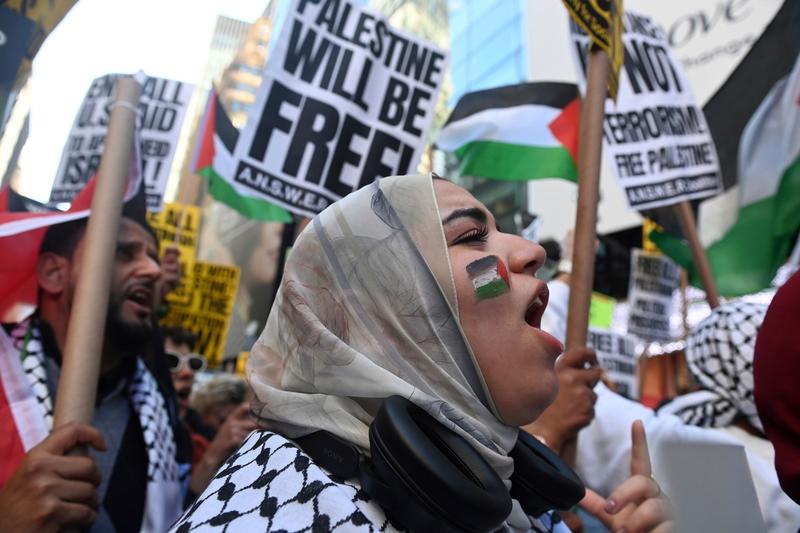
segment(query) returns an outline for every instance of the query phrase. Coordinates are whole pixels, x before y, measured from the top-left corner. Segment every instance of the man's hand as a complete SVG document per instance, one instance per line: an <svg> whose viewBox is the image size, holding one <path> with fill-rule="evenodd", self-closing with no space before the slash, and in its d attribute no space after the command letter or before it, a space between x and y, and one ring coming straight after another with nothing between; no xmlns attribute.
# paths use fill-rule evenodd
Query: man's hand
<svg viewBox="0 0 800 533"><path fill-rule="evenodd" d="M176 246L172 245L167 247L164 252L161 263L162 274L161 287L161 300L169 292L177 288L180 284L181 273L180 256L180 249Z"/></svg>
<svg viewBox="0 0 800 533"><path fill-rule="evenodd" d="M89 526L95 521L98 504L96 489L100 482L100 472L93 458L82 456L66 456L68 452L78 445L88 445L97 450L105 451L106 445L100 432L89 426L72 422L54 430L45 440L30 450L6 485L0 491L0 531L29 532L57 532L68 526Z"/></svg>
<svg viewBox="0 0 800 533"><path fill-rule="evenodd" d="M669 501L653 478L643 422L637 420L632 424L631 476L612 492L609 498L605 499L589 489L580 504L584 509L599 519L611 531L624 531L628 533L642 533L646 532L663 533L674 532L674 525L670 518Z"/></svg>
<svg viewBox="0 0 800 533"><path fill-rule="evenodd" d="M594 416L594 405L598 396L592 390L604 371L598 365L595 350L583 347L568 350L559 357L556 363L556 369L559 379L559 391L555 401L540 416L537 420L522 428L528 432L544 439L547 445L557 453L561 453L561 448L565 442L575 438L580 430L591 422Z"/></svg>
<svg viewBox="0 0 800 533"><path fill-rule="evenodd" d="M250 417L249 414L250 405L247 401L237 407L228 417L220 427L216 436L211 443L205 455L217 462L217 466L221 465L230 455L235 449L239 447L249 434L259 427Z"/></svg>
<svg viewBox="0 0 800 533"><path fill-rule="evenodd" d="M244 402L231 413L222 425L193 472L189 488L196 494L201 494L211 480L218 469L234 450L239 447L249 434L259 427L249 416L249 402Z"/></svg>

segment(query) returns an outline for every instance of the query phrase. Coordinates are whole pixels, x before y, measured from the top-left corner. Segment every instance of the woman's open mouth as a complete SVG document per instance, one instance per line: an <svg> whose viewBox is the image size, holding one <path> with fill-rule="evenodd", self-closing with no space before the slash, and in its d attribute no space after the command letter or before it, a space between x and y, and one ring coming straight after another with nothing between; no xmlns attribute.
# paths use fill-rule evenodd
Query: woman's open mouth
<svg viewBox="0 0 800 533"><path fill-rule="evenodd" d="M541 328L541 320L549 299L549 291L546 284L540 283L532 297L531 301L529 303L524 316L525 321L531 326L537 328Z"/></svg>

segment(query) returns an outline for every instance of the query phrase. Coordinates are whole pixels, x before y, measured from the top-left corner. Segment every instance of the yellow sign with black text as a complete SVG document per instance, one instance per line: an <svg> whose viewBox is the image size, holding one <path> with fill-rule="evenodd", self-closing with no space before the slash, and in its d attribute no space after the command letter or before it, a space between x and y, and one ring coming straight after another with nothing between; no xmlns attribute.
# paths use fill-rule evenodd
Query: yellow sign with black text
<svg viewBox="0 0 800 533"><path fill-rule="evenodd" d="M158 237L160 249L159 253L162 258L167 247L176 247L180 250L181 282L176 289L167 294L166 300L170 304L185 304L190 298L187 285L187 281L193 271L198 246L200 219L200 208L196 206L173 203L165 203L161 212L147 212L148 221Z"/></svg>
<svg viewBox="0 0 800 533"><path fill-rule="evenodd" d="M205 355L211 368L218 367L224 356L224 349L234 301L238 288L241 270L237 267L200 261L195 261L192 271L185 281L186 294L187 300L182 302L170 301L167 315L159 322L163 326L179 327L193 332L198 335L199 340L194 350Z"/></svg>

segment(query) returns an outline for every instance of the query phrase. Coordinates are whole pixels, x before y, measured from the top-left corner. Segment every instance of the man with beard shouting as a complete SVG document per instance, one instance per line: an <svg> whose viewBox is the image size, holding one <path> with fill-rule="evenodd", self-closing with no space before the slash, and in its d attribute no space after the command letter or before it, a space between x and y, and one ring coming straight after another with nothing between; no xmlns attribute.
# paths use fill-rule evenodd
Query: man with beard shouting
<svg viewBox="0 0 800 533"><path fill-rule="evenodd" d="M181 512L188 465L177 463L174 402L167 401L170 388L159 383L144 360L156 339L153 315L162 293L163 274L155 235L140 212L130 212L127 205L122 216L115 252L93 427L72 423L51 431L53 408L74 294L84 252L86 219L51 226L44 237L37 262L38 306L33 315L19 324L5 325L0 335L0 363L6 405L0 405L0 531L56 531L68 526L91 526L93 531L164 531ZM91 447L91 457L68 455L77 444Z"/></svg>

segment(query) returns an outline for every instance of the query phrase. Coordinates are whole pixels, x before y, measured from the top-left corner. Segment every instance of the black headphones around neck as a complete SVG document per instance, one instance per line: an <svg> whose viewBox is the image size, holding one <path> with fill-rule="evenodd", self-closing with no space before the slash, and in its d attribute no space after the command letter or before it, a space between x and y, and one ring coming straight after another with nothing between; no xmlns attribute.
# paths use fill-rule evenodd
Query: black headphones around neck
<svg viewBox="0 0 800 533"><path fill-rule="evenodd" d="M415 532L453 533L458 532L480 533L496 531L511 512L512 498L517 499L527 514L537 516L550 509L567 510L583 498L585 491L582 481L570 467L546 446L522 430L510 455L515 460L510 493L494 470L464 438L445 427L429 414L408 400L399 396L391 396L384 401L369 429L371 459L361 455L356 447L322 430L294 440L319 465L334 475L345 479L358 477L364 491L381 505L392 519Z"/></svg>

